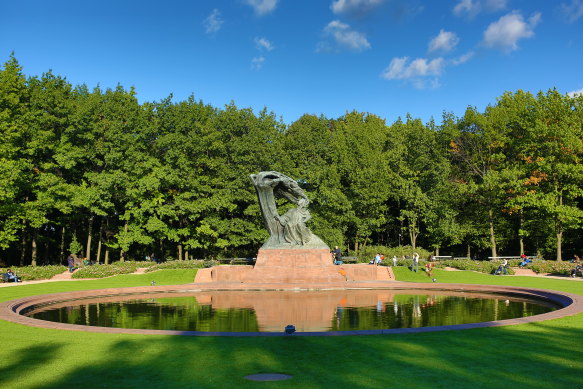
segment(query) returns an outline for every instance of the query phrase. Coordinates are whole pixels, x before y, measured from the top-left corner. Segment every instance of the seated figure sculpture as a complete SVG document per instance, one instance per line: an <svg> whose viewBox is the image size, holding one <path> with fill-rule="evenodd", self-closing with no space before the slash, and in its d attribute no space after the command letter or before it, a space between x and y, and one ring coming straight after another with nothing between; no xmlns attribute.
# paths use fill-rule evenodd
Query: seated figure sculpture
<svg viewBox="0 0 583 389"><path fill-rule="evenodd" d="M281 173L273 171L265 171L250 176L256 189L265 223L270 237L261 248L266 249L328 249L327 245L318 237L312 233L306 225L311 216L308 210L309 200L296 181ZM297 206L280 215L277 209L276 196L284 198Z"/></svg>

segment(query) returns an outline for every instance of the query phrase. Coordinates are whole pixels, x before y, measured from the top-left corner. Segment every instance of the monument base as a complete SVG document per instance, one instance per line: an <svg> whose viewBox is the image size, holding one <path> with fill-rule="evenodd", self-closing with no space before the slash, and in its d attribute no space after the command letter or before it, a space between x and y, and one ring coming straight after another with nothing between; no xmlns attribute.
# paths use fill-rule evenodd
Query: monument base
<svg viewBox="0 0 583 389"><path fill-rule="evenodd" d="M338 267L333 265L330 251L327 249L259 249L255 266L252 271L245 274L241 282L248 283L318 283L341 282L347 279L340 273Z"/></svg>
<svg viewBox="0 0 583 389"><path fill-rule="evenodd" d="M331 255L328 249L260 249L257 258L255 266L218 266L208 269L200 269L197 273L194 283L218 282L260 284L318 284L360 281L390 281L395 279L391 268L384 266L378 266L363 264L333 266Z"/></svg>

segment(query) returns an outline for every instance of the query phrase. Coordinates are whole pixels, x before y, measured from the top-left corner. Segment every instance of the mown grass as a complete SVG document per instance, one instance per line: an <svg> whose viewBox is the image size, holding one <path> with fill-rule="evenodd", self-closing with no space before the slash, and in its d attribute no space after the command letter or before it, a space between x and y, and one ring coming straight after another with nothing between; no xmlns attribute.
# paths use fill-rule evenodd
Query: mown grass
<svg viewBox="0 0 583 389"><path fill-rule="evenodd" d="M422 388L570 388L583 386L583 313L576 316L525 325L447 332L382 336L248 338L150 336L72 332L28 327L0 320L0 335L3 341L0 351L0 381L2 387L27 388L55 388L72 387L95 388L224 388L234 386L241 388ZM22 285L0 288L0 297L2 301L33 294L112 287L148 285L154 278L158 285L191 282L195 271L168 270L142 275L123 275L100 280ZM464 271L448 272L438 269L434 272L438 282L454 282L525 286L559 290L583 294L583 282L527 277L502 277ZM269 372L287 373L294 377L288 381L258 383L245 380L245 375ZM424 273L411 273L407 268L396 268L397 279L411 281L431 281Z"/></svg>

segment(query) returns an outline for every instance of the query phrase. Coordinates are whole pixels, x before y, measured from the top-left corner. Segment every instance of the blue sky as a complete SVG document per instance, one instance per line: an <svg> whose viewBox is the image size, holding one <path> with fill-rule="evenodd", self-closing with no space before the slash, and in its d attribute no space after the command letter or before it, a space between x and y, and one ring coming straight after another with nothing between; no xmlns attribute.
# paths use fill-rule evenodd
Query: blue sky
<svg viewBox="0 0 583 389"><path fill-rule="evenodd" d="M277 0L108 1L60 1L2 0L0 19L0 61L5 62L13 50L27 75L39 75L50 69L75 84L85 83L89 86L115 87L118 83L127 88L135 86L140 101L158 101L173 93L175 100L185 100L190 94L216 107L221 107L233 100L238 107L250 107L257 111L266 107L289 124L306 112L334 118L353 110L372 113L387 119L389 123L409 113L426 121L434 117L439 124L443 110L461 116L468 104L482 110L505 91L527 90L534 93L556 87L561 93L583 91L583 0Z"/></svg>

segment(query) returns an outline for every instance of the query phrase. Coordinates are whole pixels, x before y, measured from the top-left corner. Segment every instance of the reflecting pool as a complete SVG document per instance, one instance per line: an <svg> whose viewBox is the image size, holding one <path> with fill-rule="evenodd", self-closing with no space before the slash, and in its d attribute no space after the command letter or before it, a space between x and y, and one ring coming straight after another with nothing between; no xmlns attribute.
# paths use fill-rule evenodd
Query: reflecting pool
<svg viewBox="0 0 583 389"><path fill-rule="evenodd" d="M33 306L20 313L33 318L48 321L81 325L121 328L187 331L256 332L282 332L285 326L292 323L299 332L344 331L426 327L483 322L531 316L561 308L545 301L510 295L427 290L392 290L273 291L229 291L183 292L120 295L74 300L63 300L44 305Z"/></svg>

